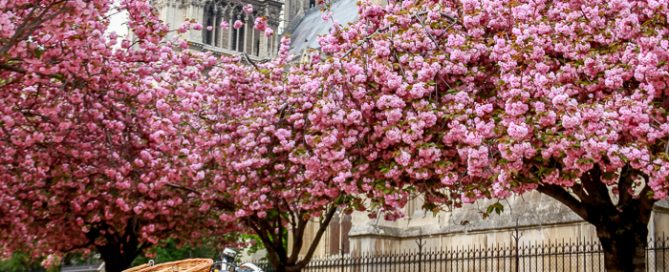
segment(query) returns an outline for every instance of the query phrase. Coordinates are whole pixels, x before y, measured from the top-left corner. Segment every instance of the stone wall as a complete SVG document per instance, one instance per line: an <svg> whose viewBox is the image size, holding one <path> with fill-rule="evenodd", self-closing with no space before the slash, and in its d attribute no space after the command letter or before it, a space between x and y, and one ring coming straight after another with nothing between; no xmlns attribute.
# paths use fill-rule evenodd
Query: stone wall
<svg viewBox="0 0 669 272"><path fill-rule="evenodd" d="M448 212L441 212L435 215L421 211L419 198L412 201L405 209L407 217L393 222L380 219L369 219L366 213L352 213L352 227L348 235L350 242L349 254L356 256L369 253L397 252L416 249L418 237L422 238L426 248L432 249L481 246L508 246L512 244L512 236L517 228L520 235L520 243L557 243L576 239L597 240L594 227L581 219L565 206L547 196L534 192L518 197L513 197L502 202L505 207L502 215L493 214L487 218L483 218L482 213L492 201L482 201ZM656 236L669 235L669 206L665 200L656 206L649 228L651 233L649 238ZM339 253L328 244L330 232L326 232L319 244L315 256L326 256ZM317 225L312 223L305 236L309 240L313 239Z"/></svg>

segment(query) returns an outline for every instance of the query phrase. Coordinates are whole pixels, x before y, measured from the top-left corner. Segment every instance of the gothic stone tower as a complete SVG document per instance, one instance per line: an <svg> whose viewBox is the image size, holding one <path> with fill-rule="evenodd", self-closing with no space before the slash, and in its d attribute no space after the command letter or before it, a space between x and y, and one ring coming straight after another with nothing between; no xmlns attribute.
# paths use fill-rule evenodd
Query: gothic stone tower
<svg viewBox="0 0 669 272"><path fill-rule="evenodd" d="M278 51L279 41L279 28L281 21L282 2L277 0L154 0L153 5L158 10L161 19L168 24L170 29L176 29L186 20L193 19L204 26L202 30L191 30L184 35L189 42L192 50L209 51L217 54L238 55L245 52L253 59L262 59L274 57ZM268 38L261 32L254 29L253 24L255 17L264 16L268 19L268 26L274 30L274 34ZM248 15L243 12L242 7L247 4L251 4L254 8L253 13ZM236 20L244 21L244 26L235 30L232 26ZM230 27L226 29L220 27L221 22L227 22Z"/></svg>
<svg viewBox="0 0 669 272"><path fill-rule="evenodd" d="M285 27L286 31L290 31L297 25L307 12L309 9L317 7L317 0L286 0L284 7L283 12Z"/></svg>

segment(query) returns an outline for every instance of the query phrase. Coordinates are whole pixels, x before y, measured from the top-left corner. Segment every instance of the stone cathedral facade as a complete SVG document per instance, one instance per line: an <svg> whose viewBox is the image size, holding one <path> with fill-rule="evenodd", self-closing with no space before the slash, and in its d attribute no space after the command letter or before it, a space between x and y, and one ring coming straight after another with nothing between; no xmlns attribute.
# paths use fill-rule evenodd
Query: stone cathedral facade
<svg viewBox="0 0 669 272"><path fill-rule="evenodd" d="M185 35L193 50L210 51L216 54L238 55L244 53L256 60L272 58L277 54L281 34L286 26L297 20L303 15L305 10L315 5L315 0L155 0L152 5L158 10L161 20L167 23L170 29L176 29L184 22L188 20L194 20L204 27L200 30L189 30ZM274 34L268 37L261 32L254 29L253 24L256 18L262 16L267 17L268 26L274 30ZM248 4L252 5L254 9L251 14L244 13L243 7ZM245 24L239 30L232 27L237 19ZM219 26L225 21L230 27L224 28Z"/></svg>

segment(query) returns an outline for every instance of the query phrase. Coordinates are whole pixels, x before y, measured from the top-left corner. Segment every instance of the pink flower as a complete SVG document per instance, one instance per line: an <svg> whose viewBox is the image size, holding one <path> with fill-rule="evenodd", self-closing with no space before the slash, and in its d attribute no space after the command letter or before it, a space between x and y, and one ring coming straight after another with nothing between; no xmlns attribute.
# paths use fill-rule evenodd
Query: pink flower
<svg viewBox="0 0 669 272"><path fill-rule="evenodd" d="M411 158L411 154L403 150L401 150L399 156L396 157L395 160L399 165L404 166L408 166L410 162Z"/></svg>
<svg viewBox="0 0 669 272"><path fill-rule="evenodd" d="M525 124L521 123L520 125L516 125L514 122L510 123L507 129L507 132L509 136L516 140L522 140L528 135L528 131L529 131Z"/></svg>
<svg viewBox="0 0 669 272"><path fill-rule="evenodd" d="M11 116L7 115L5 115L2 117L2 121L5 128L10 128L14 126L15 125L15 121L14 120Z"/></svg>
<svg viewBox="0 0 669 272"><path fill-rule="evenodd" d="M149 189L147 185L143 183L139 183L137 186L138 191L141 193L145 193L149 191Z"/></svg>
<svg viewBox="0 0 669 272"><path fill-rule="evenodd" d="M254 22L254 28L260 31L265 31L267 27L267 21L266 17L262 16L261 17L257 17Z"/></svg>
<svg viewBox="0 0 669 272"><path fill-rule="evenodd" d="M469 204L475 203L476 199L475 197L471 197L466 193L462 192L460 198L462 202L462 203Z"/></svg>
<svg viewBox="0 0 669 272"><path fill-rule="evenodd" d="M237 210L235 213L235 217L240 218L245 216L249 214L248 212L242 209L243 210Z"/></svg>
<svg viewBox="0 0 669 272"><path fill-rule="evenodd" d="M424 83L421 82L421 83L414 84L411 89L410 92L412 98L421 98L429 92L427 88L426 89Z"/></svg>
<svg viewBox="0 0 669 272"><path fill-rule="evenodd" d="M391 109L393 110L386 111L386 119L390 124L394 124L402 119L402 111L399 109Z"/></svg>
<svg viewBox="0 0 669 272"><path fill-rule="evenodd" d="M190 23L188 22L183 22L185 23L181 24L177 30L177 33L186 33L190 27Z"/></svg>
<svg viewBox="0 0 669 272"><path fill-rule="evenodd" d="M244 24L240 20L236 20L233 25L233 28L237 29L241 28Z"/></svg>
<svg viewBox="0 0 669 272"><path fill-rule="evenodd" d="M120 207L120 209L125 212L130 211L130 208L128 204L121 198L117 198L115 202L115 203L119 209Z"/></svg>
<svg viewBox="0 0 669 272"><path fill-rule="evenodd" d="M254 9L253 6L254 5L249 4L245 4L243 8L243 12L248 15L252 13Z"/></svg>
<svg viewBox="0 0 669 272"><path fill-rule="evenodd" d="M528 105L519 101L518 101L511 103L507 103L505 106L505 110L508 115L513 116L519 116L525 114L528 110L529 109Z"/></svg>
<svg viewBox="0 0 669 272"><path fill-rule="evenodd" d="M470 176L479 176L484 177L484 173L485 169L489 166L489 157L488 155L489 151L487 147L482 146L477 149L471 148L469 149L467 161L468 165L467 169Z"/></svg>
<svg viewBox="0 0 669 272"><path fill-rule="evenodd" d="M219 220L223 222L233 222L231 221L235 220L234 216L232 216L228 214L227 214L224 213L219 216Z"/></svg>
<svg viewBox="0 0 669 272"><path fill-rule="evenodd" d="M198 172L195 178L193 179L197 181L202 180L205 178L205 174L204 171L198 171Z"/></svg>
<svg viewBox="0 0 669 272"><path fill-rule="evenodd" d="M268 37L271 37L273 35L274 31L270 28L266 28L264 31L264 35Z"/></svg>
<svg viewBox="0 0 669 272"><path fill-rule="evenodd" d="M450 173L446 173L440 180L442 184L447 185L452 185L456 184L458 176L457 175L457 174L452 173L448 172Z"/></svg>
<svg viewBox="0 0 669 272"><path fill-rule="evenodd" d="M400 130L396 128L393 128L385 132L386 138L388 140L389 144L393 144L397 143L401 141L402 134Z"/></svg>
<svg viewBox="0 0 669 272"><path fill-rule="evenodd" d="M581 121L580 114L577 113L576 115L571 115L573 116L567 115L563 115L562 118L562 126L567 129L573 128L579 125Z"/></svg>
<svg viewBox="0 0 669 272"><path fill-rule="evenodd" d="M327 21L331 18L332 14L332 12L330 11L326 12L323 12L321 16L321 17L323 21Z"/></svg>

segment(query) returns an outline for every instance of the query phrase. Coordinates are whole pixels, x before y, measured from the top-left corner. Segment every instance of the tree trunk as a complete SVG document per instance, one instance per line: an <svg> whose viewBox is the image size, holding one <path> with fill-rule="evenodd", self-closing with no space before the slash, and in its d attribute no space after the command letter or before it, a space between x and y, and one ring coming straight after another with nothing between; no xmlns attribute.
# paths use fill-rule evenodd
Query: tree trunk
<svg viewBox="0 0 669 272"><path fill-rule="evenodd" d="M646 271L646 250L647 242L646 238L648 234L647 225L637 222L631 222L626 226L614 226L598 227L597 232L604 254L606 271L613 272L641 272Z"/></svg>
<svg viewBox="0 0 669 272"><path fill-rule="evenodd" d="M147 243L139 243L137 234L138 224L135 218L131 218L127 223L123 233L116 231L110 232L111 227L106 224L101 224L91 229L86 235L90 242L93 243L100 239L104 239L105 244L96 244L96 250L100 255L105 264L105 272L120 272L130 267L135 258L141 254L146 247L151 245Z"/></svg>
<svg viewBox="0 0 669 272"><path fill-rule="evenodd" d="M301 272L307 265L311 259L324 233L337 210L337 205L333 204L327 208L319 223L317 231L313 239L307 246L307 253L299 261L299 254L303 246L305 245L303 240L306 227L308 220L305 214L297 214L290 217L294 220L291 224L295 227L291 230L293 233L293 244L292 251L289 255L287 245L273 241L283 241L282 235L285 224L280 221L275 225L270 225L271 220L261 219L257 217L252 217L246 220L245 224L251 228L259 236L268 252L268 256L269 262L274 269L274 272Z"/></svg>
<svg viewBox="0 0 669 272"><path fill-rule="evenodd" d="M109 251L103 250L98 249L105 264L105 272L120 272L124 270L129 268L134 260L138 254L136 253L127 254L123 254L119 252L114 253Z"/></svg>
<svg viewBox="0 0 669 272"><path fill-rule="evenodd" d="M540 184L537 190L563 203L583 219L595 226L598 237L604 252L606 271L613 272L623 271L628 272L639 272L646 271L646 251L648 231L648 227L654 204L656 200L649 196L652 192L648 184L648 176L637 170L632 169L628 164L621 169L618 181L618 187L617 204L612 200L610 190L601 180L601 172L599 166L595 165L591 170L583 174L580 178L580 183L576 183L569 189L553 184ZM631 192L635 181L642 178L646 184L635 196Z"/></svg>

